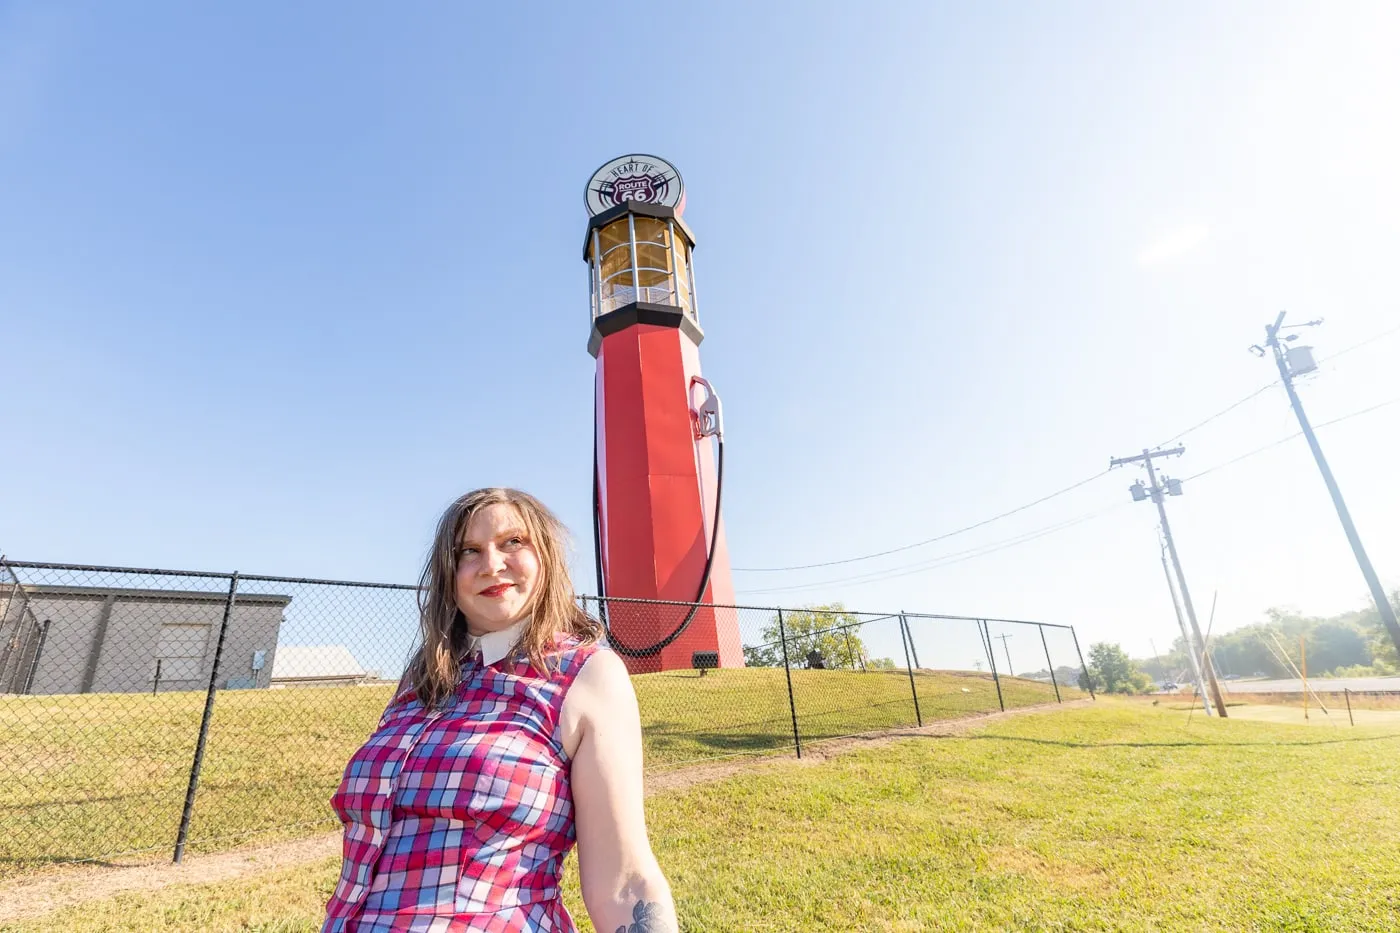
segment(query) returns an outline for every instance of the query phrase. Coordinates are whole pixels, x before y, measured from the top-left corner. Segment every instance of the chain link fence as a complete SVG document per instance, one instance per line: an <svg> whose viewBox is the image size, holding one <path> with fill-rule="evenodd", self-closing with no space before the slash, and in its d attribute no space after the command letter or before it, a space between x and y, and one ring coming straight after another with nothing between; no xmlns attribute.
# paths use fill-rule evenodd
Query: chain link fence
<svg viewBox="0 0 1400 933"><path fill-rule="evenodd" d="M417 642L415 586L146 569L0 561L0 878L54 862L112 858L156 851L212 851L249 839L296 835L336 826L329 800L349 756L373 730ZM608 622L618 652L637 660L638 632L671 632L689 617L695 629L675 641L688 659L687 638L701 645L705 628L721 633L726 663L696 655L693 667L634 675L650 772L738 756L801 752L812 743L1000 710L1078 698L1079 655L1072 628L1057 625L908 613L882 614L828 609L732 607L580 597L586 610Z"/></svg>

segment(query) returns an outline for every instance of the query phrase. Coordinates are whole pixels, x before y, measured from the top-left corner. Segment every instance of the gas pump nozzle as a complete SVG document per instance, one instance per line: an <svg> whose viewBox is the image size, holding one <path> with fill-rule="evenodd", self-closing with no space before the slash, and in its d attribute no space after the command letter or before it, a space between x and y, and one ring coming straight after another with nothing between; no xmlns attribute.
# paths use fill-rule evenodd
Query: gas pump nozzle
<svg viewBox="0 0 1400 933"><path fill-rule="evenodd" d="M721 403L720 398L708 381L701 376L693 376L691 382L691 401L694 397L693 392L697 385L703 387L705 395L698 405L694 405L691 410L697 440L712 436L722 441L723 432Z"/></svg>

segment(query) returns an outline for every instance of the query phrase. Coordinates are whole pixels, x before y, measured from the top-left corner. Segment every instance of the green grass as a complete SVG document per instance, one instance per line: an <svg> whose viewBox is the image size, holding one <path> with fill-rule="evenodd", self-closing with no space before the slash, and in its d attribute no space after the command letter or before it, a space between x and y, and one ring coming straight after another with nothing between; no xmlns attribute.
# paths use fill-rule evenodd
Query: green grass
<svg viewBox="0 0 1400 933"><path fill-rule="evenodd" d="M1289 931L1394 931L1400 904L1400 784L1393 775L1400 730L1359 728L1335 732L1257 722L1206 720L1143 705L1111 701L1005 721L957 737L904 740L809 767L793 762L647 801L652 842L673 886L684 930ZM133 929L160 931L315 931L337 864L329 859L236 882L123 895L25 923L31 933L89 933ZM565 884L571 910L588 931L572 870Z"/></svg>
<svg viewBox="0 0 1400 933"><path fill-rule="evenodd" d="M203 693L0 697L0 877L28 871L50 862L169 850L176 836L204 700ZM372 730L390 694L389 686L222 692L217 699L190 832L190 852L228 848L256 835L262 840L320 830L334 825L328 801L347 758ZM649 768L666 769L714 757L791 751L793 738L785 675L780 668L646 674L634 679L642 711ZM912 724L914 715L907 672L793 671L793 690L803 741ZM924 721L957 717L997 708L995 685L988 675L923 672L915 674ZM1008 707L1053 701L1050 685L1005 677L1003 687Z"/></svg>
<svg viewBox="0 0 1400 933"><path fill-rule="evenodd" d="M792 721L783 669L716 670L702 677L692 672L672 672L634 677L642 714L649 767L665 769L706 759L757 752L792 751L794 742ZM791 675L800 735L804 742L916 724L907 671L866 672L793 670ZM914 676L924 722L962 717L999 708L994 680L986 674L950 672L916 672ZM1015 678L1001 679L1007 708L1055 701L1051 685ZM1067 700L1081 696L1078 690L1064 691Z"/></svg>

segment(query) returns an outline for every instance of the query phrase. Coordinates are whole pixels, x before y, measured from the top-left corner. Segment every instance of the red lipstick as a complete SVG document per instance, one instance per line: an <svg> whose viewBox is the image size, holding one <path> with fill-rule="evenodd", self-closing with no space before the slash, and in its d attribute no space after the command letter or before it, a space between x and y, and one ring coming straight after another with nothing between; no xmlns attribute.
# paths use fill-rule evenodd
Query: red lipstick
<svg viewBox="0 0 1400 933"><path fill-rule="evenodd" d="M478 595L490 598L497 598L505 594L506 591L511 588L512 584L499 584L487 588L479 592Z"/></svg>

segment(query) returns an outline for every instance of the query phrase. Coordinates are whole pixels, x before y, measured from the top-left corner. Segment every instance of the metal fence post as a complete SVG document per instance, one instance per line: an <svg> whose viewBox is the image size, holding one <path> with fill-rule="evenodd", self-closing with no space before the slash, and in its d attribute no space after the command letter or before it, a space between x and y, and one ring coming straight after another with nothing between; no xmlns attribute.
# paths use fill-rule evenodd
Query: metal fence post
<svg viewBox="0 0 1400 933"><path fill-rule="evenodd" d="M29 674L20 682L29 639L35 636L46 637L46 627L42 627L30 606L28 591L24 588L9 562L0 554L0 563L8 573L10 581L4 612L0 616L0 626L10 616L14 595L18 590L21 598L13 629L13 634L0 649L0 691L27 694L36 664L32 665ZM33 625L33 635L26 635L26 614ZM42 650L41 644L37 650Z"/></svg>
<svg viewBox="0 0 1400 933"><path fill-rule="evenodd" d="M911 662L910 647L912 643L912 637L908 630L907 623L903 612L899 616L900 630L906 656L906 664L916 715L916 722L921 728L922 722L920 706Z"/></svg>
<svg viewBox="0 0 1400 933"><path fill-rule="evenodd" d="M6 595L4 611L0 611L0 623L8 618L13 596L18 587L17 585L18 579L13 570L8 563L4 554L0 552L0 566L4 567L11 577L13 582Z"/></svg>
<svg viewBox="0 0 1400 933"><path fill-rule="evenodd" d="M1096 696L1092 684L1092 678L1084 661L1082 653L1077 638L1077 633L1072 625L1070 629L1075 645L1077 655L1080 661L1081 668L1081 673L1086 687L1091 696L1091 699L1096 701Z"/></svg>
<svg viewBox="0 0 1400 933"><path fill-rule="evenodd" d="M782 609L777 609L777 616L782 653L787 686L796 752L797 757L801 759L801 750L800 735L795 707L795 700L791 676L791 669L788 654Z"/></svg>
<svg viewBox="0 0 1400 933"><path fill-rule="evenodd" d="M1048 648L1048 643L1046 639L1043 626L1037 623L1037 627L1039 631L1046 657L1047 662L1047 666L1058 703L1062 703L1062 699L1054 671L1053 664Z"/></svg>
<svg viewBox="0 0 1400 933"><path fill-rule="evenodd" d="M236 595L239 574L235 571L231 577L208 684L199 733L172 861L177 864L181 862L184 854L204 755L216 692L216 681L230 618Z"/></svg>
<svg viewBox="0 0 1400 933"><path fill-rule="evenodd" d="M989 624L984 620L977 620L979 634L983 640L984 649L986 652L996 688L999 704L1001 711L1006 709L998 672L995 664L994 653L991 646Z"/></svg>

